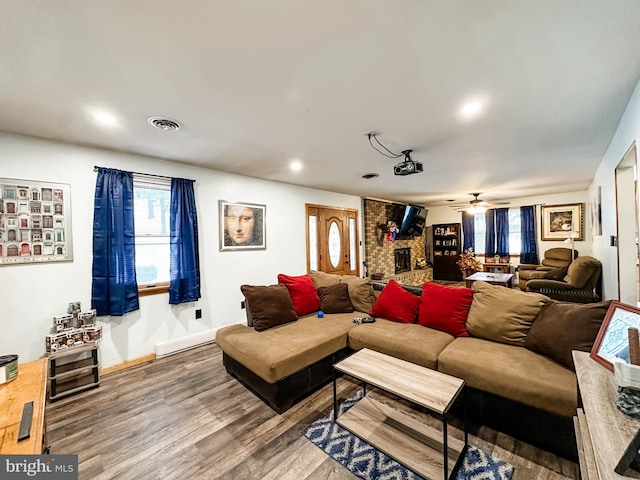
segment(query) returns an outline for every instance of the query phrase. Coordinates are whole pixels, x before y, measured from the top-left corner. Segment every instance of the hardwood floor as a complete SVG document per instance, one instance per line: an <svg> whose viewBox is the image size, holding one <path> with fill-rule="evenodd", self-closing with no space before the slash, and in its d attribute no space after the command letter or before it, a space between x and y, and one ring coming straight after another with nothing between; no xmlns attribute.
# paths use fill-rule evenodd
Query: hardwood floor
<svg viewBox="0 0 640 480"><path fill-rule="evenodd" d="M233 479L352 480L357 478L302 436L303 429L330 410L332 402L331 385L324 387L282 415L278 415L228 374L222 365L222 352L216 345L208 345L104 376L100 387L46 405L48 440L52 454L79 454L79 479L88 480L121 479ZM516 466L514 480L578 478L576 464L484 427L470 436L470 443ZM359 387L346 379L339 379L337 392L342 400L351 396Z"/></svg>

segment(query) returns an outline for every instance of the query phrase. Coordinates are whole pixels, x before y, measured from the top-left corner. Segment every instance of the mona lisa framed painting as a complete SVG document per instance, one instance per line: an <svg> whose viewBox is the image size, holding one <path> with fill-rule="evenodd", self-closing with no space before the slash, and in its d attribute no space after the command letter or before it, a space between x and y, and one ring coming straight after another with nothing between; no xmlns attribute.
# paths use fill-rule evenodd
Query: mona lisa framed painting
<svg viewBox="0 0 640 480"><path fill-rule="evenodd" d="M266 205L247 203L241 203L219 200L220 236L220 251L255 250L262 250L266 249Z"/></svg>

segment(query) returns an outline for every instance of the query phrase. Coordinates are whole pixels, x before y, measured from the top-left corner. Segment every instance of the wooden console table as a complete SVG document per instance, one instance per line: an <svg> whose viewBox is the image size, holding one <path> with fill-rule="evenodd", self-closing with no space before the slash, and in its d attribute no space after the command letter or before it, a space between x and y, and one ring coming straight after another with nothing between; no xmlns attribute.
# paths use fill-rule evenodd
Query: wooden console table
<svg viewBox="0 0 640 480"><path fill-rule="evenodd" d="M510 274L511 264L509 263L483 263L483 272L492 272L497 271L506 274Z"/></svg>
<svg viewBox="0 0 640 480"><path fill-rule="evenodd" d="M613 372L591 359L588 353L575 351L573 355L583 408L579 408L574 420L582 480L640 478L640 473L628 469L623 475L617 474L614 470L629 444L640 428L640 420L624 414L616 408L617 388Z"/></svg>
<svg viewBox="0 0 640 480"><path fill-rule="evenodd" d="M45 358L18 365L18 377L11 382L0 385L0 454L39 454L43 453L45 442L45 423L44 419L45 407L45 395L47 375L47 366ZM33 401L33 410L32 421L29 438L18 442L18 437L24 404Z"/></svg>

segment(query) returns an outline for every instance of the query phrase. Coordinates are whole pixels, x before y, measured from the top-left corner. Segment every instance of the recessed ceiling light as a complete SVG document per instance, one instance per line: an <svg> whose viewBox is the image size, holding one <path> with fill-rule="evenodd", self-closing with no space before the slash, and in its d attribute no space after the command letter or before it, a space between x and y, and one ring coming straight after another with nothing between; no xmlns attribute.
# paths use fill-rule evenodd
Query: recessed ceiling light
<svg viewBox="0 0 640 480"><path fill-rule="evenodd" d="M460 112L463 117L468 118L472 118L476 116L481 112L482 108L482 104L478 101L474 101L466 104L461 108Z"/></svg>
<svg viewBox="0 0 640 480"><path fill-rule="evenodd" d="M106 112L101 111L93 113L95 121L103 126L108 127L112 127L116 126L118 122L116 117Z"/></svg>
<svg viewBox="0 0 640 480"><path fill-rule="evenodd" d="M370 179L375 178L379 176L379 174L375 173L368 173L361 176L363 177L361 178L366 179Z"/></svg>
<svg viewBox="0 0 640 480"><path fill-rule="evenodd" d="M166 131L177 131L181 129L181 124L175 120L171 119L167 117L148 117L148 123L153 126L161 130Z"/></svg>
<svg viewBox="0 0 640 480"><path fill-rule="evenodd" d="M457 113L458 117L460 121L467 121L472 120L483 114L486 109L487 102L485 97L481 98L476 97L472 100L468 101L461 105Z"/></svg>
<svg viewBox="0 0 640 480"><path fill-rule="evenodd" d="M289 165L291 170L295 172L301 171L303 167L301 161L297 160L293 160Z"/></svg>

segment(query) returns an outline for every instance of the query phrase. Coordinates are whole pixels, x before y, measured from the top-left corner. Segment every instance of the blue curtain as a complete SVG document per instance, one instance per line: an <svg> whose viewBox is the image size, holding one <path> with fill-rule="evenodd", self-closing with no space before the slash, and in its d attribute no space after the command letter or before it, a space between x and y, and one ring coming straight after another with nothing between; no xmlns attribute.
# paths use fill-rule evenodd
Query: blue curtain
<svg viewBox="0 0 640 480"><path fill-rule="evenodd" d="M197 217L193 184L194 180L172 178L171 187L170 236L170 275L169 304L176 304L195 301L201 297L200 290L200 277Z"/></svg>
<svg viewBox="0 0 640 480"><path fill-rule="evenodd" d="M485 235L485 257L493 257L496 252L496 244L495 221L495 209L488 209L485 213L486 230Z"/></svg>
<svg viewBox="0 0 640 480"><path fill-rule="evenodd" d="M94 201L92 284L92 308L96 309L98 315L107 315L118 316L139 309L135 268L135 243L133 197L133 173L112 169L99 168L97 177Z"/></svg>
<svg viewBox="0 0 640 480"><path fill-rule="evenodd" d="M509 208L495 208L496 236L496 253L501 256L509 256L509 218L508 216Z"/></svg>
<svg viewBox="0 0 640 480"><path fill-rule="evenodd" d="M521 222L521 248L520 263L525 264L538 264L538 259L536 242L535 219L535 211L534 206L523 206L520 208Z"/></svg>
<svg viewBox="0 0 640 480"><path fill-rule="evenodd" d="M475 253L475 222L474 215L466 211L462 213L462 219L463 237L464 241L463 246L463 250L465 251L469 248L473 248Z"/></svg>

